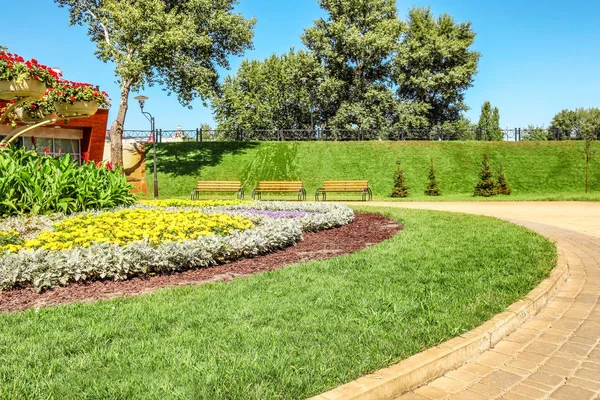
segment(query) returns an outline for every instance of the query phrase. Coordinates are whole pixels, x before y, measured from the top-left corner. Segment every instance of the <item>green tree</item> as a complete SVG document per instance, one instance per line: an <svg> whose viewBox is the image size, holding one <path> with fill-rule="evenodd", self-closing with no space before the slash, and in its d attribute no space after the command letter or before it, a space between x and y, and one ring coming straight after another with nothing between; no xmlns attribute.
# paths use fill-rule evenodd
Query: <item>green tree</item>
<svg viewBox="0 0 600 400"><path fill-rule="evenodd" d="M397 166L394 176L394 183L393 190L390 197L404 198L408 196L408 191L409 187L406 184L404 173L404 169L402 171L400 158L398 158L396 162Z"/></svg>
<svg viewBox="0 0 600 400"><path fill-rule="evenodd" d="M501 194L508 195L512 194L512 188L511 190L510 184L507 178L506 179L504 168L502 163L501 161L500 166L498 171L497 184L497 192Z"/></svg>
<svg viewBox="0 0 600 400"><path fill-rule="evenodd" d="M491 141L502 141L504 135L500 125L500 120L499 111L497 107L492 108L490 102L486 101L482 106L478 127L480 138L480 140Z"/></svg>
<svg viewBox="0 0 600 400"><path fill-rule="evenodd" d="M435 171L433 159L432 159L430 163L428 175L428 184L424 192L425 196L440 196L441 194L438 184Z"/></svg>
<svg viewBox="0 0 600 400"><path fill-rule="evenodd" d="M115 166L122 166L122 133L127 111L127 102L131 91L138 91L147 86L158 84L164 86L167 91L175 93L182 105L188 106L193 99L199 97L206 100L219 91L217 68L229 68L228 55L240 55L251 46L255 21L234 12L235 0L180 0L176 1L156 0L54 0L62 7L68 8L72 24L87 25L90 38L97 46L96 56L101 60L114 63L117 82L121 85L117 117L111 126L111 158Z"/></svg>
<svg viewBox="0 0 600 400"><path fill-rule="evenodd" d="M315 21L314 26L306 29L302 38L304 44L315 56L337 88L334 106L329 109L330 114L325 117L331 119L333 127L340 128L357 127L362 129L389 127L394 123L393 119L400 110L390 94L389 81L392 60L403 31L403 23L398 18L395 0L319 0L319 5L328 15L327 20L321 18Z"/></svg>
<svg viewBox="0 0 600 400"><path fill-rule="evenodd" d="M469 110L464 103L464 92L472 86L475 73L476 73L480 54L470 49L476 36L469 23L456 23L450 15L444 14L436 18L429 8L412 8L409 12L407 31L400 43L393 65L393 80L398 89L398 94L401 100L427 105L426 117L431 125L438 125L450 121L460 120L462 111Z"/></svg>
<svg viewBox="0 0 600 400"><path fill-rule="evenodd" d="M586 133L584 138L584 142L582 152L585 162L585 192L588 193L589 181L589 163L596 153L596 149L593 146L595 139L594 135L590 133Z"/></svg>
<svg viewBox="0 0 600 400"><path fill-rule="evenodd" d="M526 141L544 141L548 140L548 132L545 128L533 125L529 125L528 128L523 131L521 138L521 140Z"/></svg>
<svg viewBox="0 0 600 400"><path fill-rule="evenodd" d="M323 122L315 110L327 108L328 97L324 94L335 89L328 80L323 80L324 72L315 58L305 51L296 52L293 50L281 56L274 55L262 61L244 61L234 76L227 77L223 83L221 93L211 101L211 106L220 130L228 130L230 136L238 129L255 130L302 129L311 129L311 108L317 126Z"/></svg>
<svg viewBox="0 0 600 400"><path fill-rule="evenodd" d="M554 116L549 128L551 137L559 140L574 139L585 139L588 134L593 134L597 139L600 134L600 108L579 108L574 110L562 110Z"/></svg>
<svg viewBox="0 0 600 400"><path fill-rule="evenodd" d="M498 194L498 187L495 181L494 182L492 171L489 162L489 157L487 153L485 153L483 159L480 174L480 178L475 187L474 191L474 195L477 196L489 197Z"/></svg>

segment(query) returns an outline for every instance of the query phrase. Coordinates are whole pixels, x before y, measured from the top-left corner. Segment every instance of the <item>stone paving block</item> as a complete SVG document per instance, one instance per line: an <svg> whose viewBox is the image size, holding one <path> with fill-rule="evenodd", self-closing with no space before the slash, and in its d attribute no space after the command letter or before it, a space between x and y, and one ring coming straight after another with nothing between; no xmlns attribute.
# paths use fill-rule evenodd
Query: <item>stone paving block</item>
<svg viewBox="0 0 600 400"><path fill-rule="evenodd" d="M569 377L574 372L563 368L551 365L545 364L538 368L539 372L540 371L564 377Z"/></svg>
<svg viewBox="0 0 600 400"><path fill-rule="evenodd" d="M505 394L500 398L507 400L530 400L530 398L526 397L516 393L514 393L510 392Z"/></svg>
<svg viewBox="0 0 600 400"><path fill-rule="evenodd" d="M600 359L600 349L594 349L596 350L592 350L589 355L590 358L599 359Z"/></svg>
<svg viewBox="0 0 600 400"><path fill-rule="evenodd" d="M500 367L500 371L501 370L516 374L520 376L525 377L529 376L532 372L532 371L514 367L506 365L504 365Z"/></svg>
<svg viewBox="0 0 600 400"><path fill-rule="evenodd" d="M454 393L459 391L463 389L467 386L467 383L462 381L457 380L447 377L441 377L430 382L428 386L441 389L449 393Z"/></svg>
<svg viewBox="0 0 600 400"><path fill-rule="evenodd" d="M560 319L557 322L552 325L552 328L559 329L567 330L570 331L574 331L583 323L583 319L566 318L564 317Z"/></svg>
<svg viewBox="0 0 600 400"><path fill-rule="evenodd" d="M600 382L590 381L590 380L574 377L568 379L567 383L571 385L578 386L589 390L596 391L596 392L600 391Z"/></svg>
<svg viewBox="0 0 600 400"><path fill-rule="evenodd" d="M567 338L562 336L554 335L547 333L543 333L545 334L540 335L538 339L537 340L560 345L566 342Z"/></svg>
<svg viewBox="0 0 600 400"><path fill-rule="evenodd" d="M547 321L539 319L540 318L536 318L530 321L529 321L522 325L522 328L535 330L539 330L543 331L548 328L554 324L550 321Z"/></svg>
<svg viewBox="0 0 600 400"><path fill-rule="evenodd" d="M573 335L573 331L571 331L552 327L548 329L543 333L551 334L559 336L566 338L568 338Z"/></svg>
<svg viewBox="0 0 600 400"><path fill-rule="evenodd" d="M513 356L519 352L528 345L527 344L514 342L503 340L494 346L491 350L500 353L508 355Z"/></svg>
<svg viewBox="0 0 600 400"><path fill-rule="evenodd" d="M582 319L586 319L590 312L590 311L574 309L568 310L570 311L565 312L564 317L571 318Z"/></svg>
<svg viewBox="0 0 600 400"><path fill-rule="evenodd" d="M423 386L423 387L417 389L413 392L415 393L428 398L431 399L444 399L449 396L449 393L439 388L427 386Z"/></svg>
<svg viewBox="0 0 600 400"><path fill-rule="evenodd" d="M521 384L511 389L511 393L515 393L526 397L532 399L543 399L547 396L547 392Z"/></svg>
<svg viewBox="0 0 600 400"><path fill-rule="evenodd" d="M540 364L518 359L514 359L508 362L507 362L505 366L522 369L530 371L536 371Z"/></svg>
<svg viewBox="0 0 600 400"><path fill-rule="evenodd" d="M499 396L503 393L503 390L499 388L479 383L474 384L474 385L467 387L467 389L483 395L487 397L488 399L495 398Z"/></svg>
<svg viewBox="0 0 600 400"><path fill-rule="evenodd" d="M581 368L585 368L595 370L600 372L600 363L593 361L600 361L600 359L588 359L581 364Z"/></svg>
<svg viewBox="0 0 600 400"><path fill-rule="evenodd" d="M568 385L564 385L557 389L550 397L551 399L562 400L581 400L592 399L595 397L595 393L586 389L575 386Z"/></svg>
<svg viewBox="0 0 600 400"><path fill-rule="evenodd" d="M512 357L505 354L499 353L492 351L487 351L480 356L475 359L476 363L487 366L493 368L497 368L501 365L512 359Z"/></svg>
<svg viewBox="0 0 600 400"><path fill-rule="evenodd" d="M552 357L546 361L546 364L551 365L552 365L572 371L574 371L581 364L577 361L568 359L569 358L557 357Z"/></svg>
<svg viewBox="0 0 600 400"><path fill-rule="evenodd" d="M547 360L550 355L544 355L527 351L523 351L515 356L514 358L517 360L528 361L540 365L545 361Z"/></svg>
<svg viewBox="0 0 600 400"><path fill-rule="evenodd" d="M574 335L568 340L572 343L574 343L588 345L592 346L596 344L597 342L597 338L600 337L600 333L599 335L595 337L581 336L577 333L579 332L577 330Z"/></svg>
<svg viewBox="0 0 600 400"><path fill-rule="evenodd" d="M589 353L592 348L591 346L579 345L572 343L564 343L558 350L558 352L570 355L569 359L576 359L572 356L579 356L577 357L585 356Z"/></svg>
<svg viewBox="0 0 600 400"><path fill-rule="evenodd" d="M523 378L522 376L502 370L498 370L481 379L480 383L506 390L520 382Z"/></svg>
<svg viewBox="0 0 600 400"><path fill-rule="evenodd" d="M478 393L468 390L464 390L462 391L457 393L449 397L449 400L487 400L488 398Z"/></svg>
<svg viewBox="0 0 600 400"><path fill-rule="evenodd" d="M532 374L528 379L532 381L541 383L548 386L555 387L561 385L565 380L565 378L557 375L551 374L544 372L539 372L539 371Z"/></svg>
<svg viewBox="0 0 600 400"><path fill-rule="evenodd" d="M577 377L597 382L600 382L600 371L591 369L584 368L580 368L575 372L574 376Z"/></svg>
<svg viewBox="0 0 600 400"><path fill-rule="evenodd" d="M464 382L468 384L472 383L478 380L480 378L477 375L469 372L463 371L453 370L444 375L449 378Z"/></svg>
<svg viewBox="0 0 600 400"><path fill-rule="evenodd" d="M473 362L465 365L457 369L457 371L463 371L479 376L477 377L482 377L486 375L487 375L493 371L493 368L479 364Z"/></svg>
<svg viewBox="0 0 600 400"><path fill-rule="evenodd" d="M553 387L551 386L546 385L539 382L533 381L529 379L525 379L521 384L541 390L547 393L550 393L553 389Z"/></svg>
<svg viewBox="0 0 600 400"><path fill-rule="evenodd" d="M584 323L580 328L576 330L576 334L579 336L585 336L591 338L599 338L600 336L600 324L595 322L591 322L587 323Z"/></svg>
<svg viewBox="0 0 600 400"><path fill-rule="evenodd" d="M558 349L559 345L545 342L539 340L535 340L524 349L524 351L542 355L545 356L549 356L553 353Z"/></svg>

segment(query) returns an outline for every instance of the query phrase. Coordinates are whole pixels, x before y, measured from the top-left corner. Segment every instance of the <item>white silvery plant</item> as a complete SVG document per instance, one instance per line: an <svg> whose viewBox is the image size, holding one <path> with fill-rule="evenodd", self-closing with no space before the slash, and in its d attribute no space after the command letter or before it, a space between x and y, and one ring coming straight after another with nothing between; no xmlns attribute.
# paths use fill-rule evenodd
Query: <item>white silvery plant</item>
<svg viewBox="0 0 600 400"><path fill-rule="evenodd" d="M33 250L23 249L16 253L0 253L0 290L32 286L39 290L81 281L104 279L122 280L141 275L166 273L210 266L239 259L243 257L251 257L282 249L302 240L302 232L311 232L344 225L352 221L354 217L353 211L345 205L316 203L256 202L248 204L222 207L168 207L159 209L171 212L184 210L208 213L222 213L240 215L256 223L254 227L243 231L235 231L227 236L203 236L196 239L179 242L165 242L155 247L145 239L123 245L112 245L104 243L93 243L87 248L77 247L65 251ZM0 230L14 230L20 232L26 240L33 237L42 230L51 230L53 225L67 218L85 214L101 215L108 211L92 211L68 216L57 214L49 216L16 217L0 220ZM275 218L243 211L248 209L274 211L307 211L305 216L298 218ZM145 204L130 207L157 208ZM121 207L108 212L117 211L127 207Z"/></svg>

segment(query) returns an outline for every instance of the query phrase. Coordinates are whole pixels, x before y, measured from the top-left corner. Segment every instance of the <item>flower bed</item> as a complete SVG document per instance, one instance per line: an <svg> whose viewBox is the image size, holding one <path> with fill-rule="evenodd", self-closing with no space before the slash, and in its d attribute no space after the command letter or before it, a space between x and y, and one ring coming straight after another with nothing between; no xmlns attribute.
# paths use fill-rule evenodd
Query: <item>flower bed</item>
<svg viewBox="0 0 600 400"><path fill-rule="evenodd" d="M61 216L14 217L0 222L0 289L5 290L20 287L33 286L40 290L77 281L104 279L122 280L139 275L165 273L209 266L245 257L251 257L287 247L302 239L302 232L320 230L346 224L353 220L353 211L346 206L331 204L245 203L219 206L217 202L209 206L193 207L154 206L143 204L111 212L90 212L69 217Z"/></svg>

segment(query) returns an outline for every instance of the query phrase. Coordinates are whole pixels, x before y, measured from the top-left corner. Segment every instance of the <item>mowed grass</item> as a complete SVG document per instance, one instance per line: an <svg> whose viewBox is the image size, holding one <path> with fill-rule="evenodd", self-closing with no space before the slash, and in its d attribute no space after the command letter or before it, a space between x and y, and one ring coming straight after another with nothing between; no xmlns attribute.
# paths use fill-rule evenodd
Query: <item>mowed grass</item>
<svg viewBox="0 0 600 400"><path fill-rule="evenodd" d="M439 212L380 208L370 209L390 216L405 224L405 230L389 240L358 253L324 261L306 263L230 282L162 290L139 297L65 306L0 315L0 399L304 399L398 361L473 328L527 294L555 266L556 247L546 239L523 228L491 218Z"/></svg>
<svg viewBox="0 0 600 400"><path fill-rule="evenodd" d="M162 143L157 146L160 195L168 197L188 197L198 180L242 180L248 198L259 180L304 180L309 200L313 198L316 189L326 180L368 179L376 199L388 199L392 189L396 158L401 158L410 194L407 200L426 200L423 191L427 182L428 164L434 160L443 200L473 200L473 189L477 181L483 154L488 152L492 166L496 169L502 161L513 190L512 196L494 196L493 200L528 200L533 199L600 200L600 157L595 157L590 164L590 195L585 196L585 163L581 154L582 142L474 142L273 142L251 143L227 142L189 143ZM152 192L152 168L151 151L149 148L147 162L147 181L150 195ZM360 194L346 195L330 194L329 199L360 199ZM279 197L265 194L266 199ZM295 199L291 194L287 199Z"/></svg>

